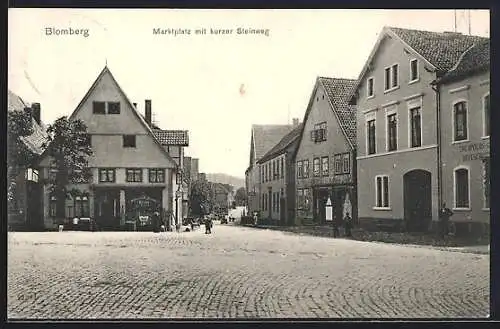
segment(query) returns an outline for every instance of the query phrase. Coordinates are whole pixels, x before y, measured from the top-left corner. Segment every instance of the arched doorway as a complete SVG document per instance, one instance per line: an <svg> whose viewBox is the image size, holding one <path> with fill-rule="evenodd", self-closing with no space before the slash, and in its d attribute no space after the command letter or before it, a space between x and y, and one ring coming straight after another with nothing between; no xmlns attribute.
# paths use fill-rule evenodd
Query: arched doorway
<svg viewBox="0 0 500 329"><path fill-rule="evenodd" d="M429 223L432 219L432 204L431 173L424 170L417 169L409 172L403 176L404 192L404 213L406 228L409 231L420 232L427 231Z"/></svg>

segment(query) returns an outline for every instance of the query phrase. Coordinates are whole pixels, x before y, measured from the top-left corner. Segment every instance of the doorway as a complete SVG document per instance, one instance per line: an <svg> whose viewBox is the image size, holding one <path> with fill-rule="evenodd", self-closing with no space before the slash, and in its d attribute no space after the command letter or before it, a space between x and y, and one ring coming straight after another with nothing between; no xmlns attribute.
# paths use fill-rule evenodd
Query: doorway
<svg viewBox="0 0 500 329"><path fill-rule="evenodd" d="M410 171L403 176L404 192L404 217L407 231L422 232L427 231L429 223L432 219L431 173L427 171L418 169Z"/></svg>
<svg viewBox="0 0 500 329"><path fill-rule="evenodd" d="M42 185L37 182L30 181L26 181L26 189L27 205L26 216L27 225L28 229L33 230L39 230L44 228L43 214L42 207Z"/></svg>
<svg viewBox="0 0 500 329"><path fill-rule="evenodd" d="M99 229L118 229L120 226L120 193L118 189L100 189L95 191L95 213L94 217L96 220L97 225Z"/></svg>

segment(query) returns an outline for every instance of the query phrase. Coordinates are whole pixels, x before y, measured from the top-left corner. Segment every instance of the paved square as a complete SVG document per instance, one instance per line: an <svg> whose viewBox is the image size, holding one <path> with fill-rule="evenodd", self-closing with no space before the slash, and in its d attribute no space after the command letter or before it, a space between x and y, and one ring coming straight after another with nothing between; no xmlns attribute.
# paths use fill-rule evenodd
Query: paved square
<svg viewBox="0 0 500 329"><path fill-rule="evenodd" d="M123 232L80 232L8 233L8 318L90 319L97 318L203 318L358 317L486 317L489 312L489 256L383 244L295 235L274 231L222 225L215 225L213 235L205 235L202 230L181 233Z"/></svg>

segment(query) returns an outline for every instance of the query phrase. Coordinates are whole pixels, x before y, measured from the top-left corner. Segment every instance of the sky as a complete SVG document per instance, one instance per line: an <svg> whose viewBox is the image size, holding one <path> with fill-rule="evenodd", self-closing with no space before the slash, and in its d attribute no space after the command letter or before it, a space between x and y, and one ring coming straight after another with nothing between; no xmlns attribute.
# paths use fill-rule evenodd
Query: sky
<svg viewBox="0 0 500 329"><path fill-rule="evenodd" d="M288 124L295 118L302 120L317 76L341 78L357 78L383 27L388 26L435 31L453 31L455 22L454 10L225 10L118 9L8 9L8 88L28 102L41 102L42 121L50 125L58 117L71 114L106 64L130 100L137 103L139 112L144 113L144 99L152 99L153 120L163 129L189 130L190 144L185 154L199 159L200 172L221 173L242 177L249 163L251 124ZM471 10L471 31L473 35L489 36L489 10ZM458 32L468 33L467 13L459 9L456 16ZM88 29L88 34L48 35L47 29L70 29ZM154 34L153 29L191 30L191 34ZM238 29L268 29L268 34L237 34ZM232 29L232 34L212 34L211 29ZM195 34L195 29L206 29L206 34Z"/></svg>

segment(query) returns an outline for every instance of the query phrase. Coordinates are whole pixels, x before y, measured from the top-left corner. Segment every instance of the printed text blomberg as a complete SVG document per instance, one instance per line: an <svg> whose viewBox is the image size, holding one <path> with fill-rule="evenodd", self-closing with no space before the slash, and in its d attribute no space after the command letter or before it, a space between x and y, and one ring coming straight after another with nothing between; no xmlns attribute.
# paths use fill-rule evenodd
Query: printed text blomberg
<svg viewBox="0 0 500 329"><path fill-rule="evenodd" d="M78 36L89 37L89 29L82 29L84 28L77 29L69 27L70 28L64 28L46 27L45 30L45 35L50 36L60 36L67 35L74 36L72 35Z"/></svg>

